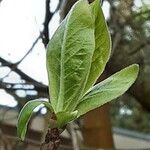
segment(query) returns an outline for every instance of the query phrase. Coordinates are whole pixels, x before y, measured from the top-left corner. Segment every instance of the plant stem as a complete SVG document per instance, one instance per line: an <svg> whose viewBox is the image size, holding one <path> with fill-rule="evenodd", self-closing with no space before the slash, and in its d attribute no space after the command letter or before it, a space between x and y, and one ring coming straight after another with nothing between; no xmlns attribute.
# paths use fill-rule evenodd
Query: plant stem
<svg viewBox="0 0 150 150"><path fill-rule="evenodd" d="M45 141L41 146L40 150L57 150L60 144L60 133L58 128L51 128L53 129L48 129L47 133L45 137Z"/></svg>
<svg viewBox="0 0 150 150"><path fill-rule="evenodd" d="M48 129L47 133L45 137L45 142L41 144L41 146L40 150L57 150L60 144L60 133L61 135L60 129L59 129L55 127L55 128ZM50 121L51 123L49 124L53 125L51 124L55 125L57 119L55 114L54 113L50 114L53 115L49 118L51 118Z"/></svg>

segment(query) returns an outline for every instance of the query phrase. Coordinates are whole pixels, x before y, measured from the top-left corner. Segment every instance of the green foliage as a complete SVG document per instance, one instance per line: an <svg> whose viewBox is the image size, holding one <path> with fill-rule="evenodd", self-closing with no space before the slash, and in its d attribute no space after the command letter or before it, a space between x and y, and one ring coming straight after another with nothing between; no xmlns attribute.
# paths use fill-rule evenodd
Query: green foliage
<svg viewBox="0 0 150 150"><path fill-rule="evenodd" d="M53 107L56 113L64 110L69 112L73 111L79 100L83 94L83 92L87 78L87 74L89 74L90 66L95 45L94 30L94 24L90 8L90 6L86 0L81 0L74 5L65 19L60 26L51 40L48 45L47 58L47 67L49 76L51 101ZM55 46L57 42L59 45Z"/></svg>
<svg viewBox="0 0 150 150"><path fill-rule="evenodd" d="M28 122L35 107L41 104L43 104L55 113L57 119L56 122L56 127L60 128L69 122L79 117L87 112L104 104L119 96L125 92L133 83L137 77L138 69L138 65L133 65L115 74L102 82L91 88L99 76L103 71L110 55L110 38L109 34L102 10L100 6L100 1L96 0L90 5L87 0L79 0L72 8L68 15L61 24L50 41L48 45L47 54L47 67L49 82L50 102L36 101L32 101L27 103L24 107L20 114L18 121L18 136L23 140L25 136L26 131Z"/></svg>
<svg viewBox="0 0 150 150"><path fill-rule="evenodd" d="M94 26L95 40L95 49L92 58L92 62L89 75L88 78L85 88L85 92L95 83L97 79L101 74L104 70L106 64L110 56L111 46L111 41L110 37L105 20L102 10L100 7L99 0L96 0L95 2L91 4L92 13L94 21L95 27Z"/></svg>
<svg viewBox="0 0 150 150"><path fill-rule="evenodd" d="M134 82L137 76L138 69L138 65L132 65L120 71L103 81L91 88L89 92L84 96L82 100L78 105L76 108L77 111L78 109L78 116L82 115L89 111L98 107L122 95Z"/></svg>
<svg viewBox="0 0 150 150"><path fill-rule="evenodd" d="M48 108L48 110L52 111L53 110L50 103L46 102L47 101L37 100L34 100L30 101L27 103L26 104L21 111L19 117L17 127L18 125L17 130L17 135L23 140L24 140L27 128L28 123L32 114L34 109L38 106L42 104Z"/></svg>

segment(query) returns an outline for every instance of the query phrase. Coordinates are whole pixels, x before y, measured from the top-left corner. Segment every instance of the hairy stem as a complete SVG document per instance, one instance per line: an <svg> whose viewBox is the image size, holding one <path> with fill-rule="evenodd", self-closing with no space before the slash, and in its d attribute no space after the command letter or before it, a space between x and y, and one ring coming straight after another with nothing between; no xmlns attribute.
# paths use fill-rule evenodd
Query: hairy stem
<svg viewBox="0 0 150 150"><path fill-rule="evenodd" d="M60 138L60 134L61 134L63 130L55 127L57 118L56 117L55 113L50 114L52 115L50 118L50 123L53 127L54 126L53 128L49 128L46 135L45 134L45 139L44 143L41 144L40 150L57 150L59 147L61 141Z"/></svg>
<svg viewBox="0 0 150 150"><path fill-rule="evenodd" d="M41 146L40 150L57 150L60 144L60 133L58 128L51 128L53 129L48 129L47 133L45 137L45 142L41 144Z"/></svg>

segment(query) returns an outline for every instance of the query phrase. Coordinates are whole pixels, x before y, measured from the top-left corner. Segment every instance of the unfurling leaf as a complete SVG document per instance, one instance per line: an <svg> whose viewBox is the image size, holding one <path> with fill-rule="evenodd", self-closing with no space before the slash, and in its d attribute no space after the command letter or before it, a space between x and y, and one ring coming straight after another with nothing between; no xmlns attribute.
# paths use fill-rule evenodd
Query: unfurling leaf
<svg viewBox="0 0 150 150"><path fill-rule="evenodd" d="M126 91L127 91L129 87L133 84L137 77L139 68L138 65L134 64L116 73L105 80L94 86L83 98L76 108L76 109L78 112L78 116L80 116L86 113L91 110L96 108L114 99L120 96Z"/></svg>
<svg viewBox="0 0 150 150"><path fill-rule="evenodd" d="M46 102L47 101L37 100L34 100L27 102L23 108L22 109L20 113L18 118L17 129L17 134L20 139L21 137L21 140L24 140L26 133L28 123L32 114L34 109L38 106L42 104L46 107L49 109L47 110L53 111L52 107L51 107L50 103Z"/></svg>
<svg viewBox="0 0 150 150"><path fill-rule="evenodd" d="M106 64L110 56L111 48L111 41L107 26L102 9L100 6L100 0L96 0L92 3L91 4L91 8L93 16L95 27L94 26L95 38L95 47L94 54L93 54L91 66L90 71L87 82L85 88L85 92L92 86L93 86L97 79L101 74L104 70Z"/></svg>

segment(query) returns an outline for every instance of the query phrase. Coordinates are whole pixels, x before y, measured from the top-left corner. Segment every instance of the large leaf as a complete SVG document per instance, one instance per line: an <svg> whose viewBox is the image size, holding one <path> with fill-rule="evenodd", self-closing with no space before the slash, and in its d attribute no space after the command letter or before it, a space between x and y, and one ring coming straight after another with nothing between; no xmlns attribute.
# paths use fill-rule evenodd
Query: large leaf
<svg viewBox="0 0 150 150"><path fill-rule="evenodd" d="M24 140L27 128L28 123L32 114L34 109L38 106L42 104L44 104L44 106L45 106L51 111L52 111L52 107L51 107L50 103L46 102L47 101L37 100L34 100L27 102L23 108L22 109L20 113L18 118L17 129L17 135L22 139L20 140Z"/></svg>
<svg viewBox="0 0 150 150"><path fill-rule="evenodd" d="M101 74L104 70L106 64L109 58L111 49L111 41L110 36L108 31L107 26L103 13L102 9L100 5L100 0L96 0L92 3L91 4L91 8L94 20L95 20L95 49L94 54L92 58L92 63L88 79L86 84L85 91L85 92L95 83L97 79Z"/></svg>
<svg viewBox="0 0 150 150"><path fill-rule="evenodd" d="M86 113L91 110L96 108L114 99L120 96L126 91L127 91L129 87L133 84L137 76L139 68L138 65L132 65L122 70L111 76L105 80L101 82L95 86L84 96L82 100L78 105L76 109L77 111L78 109L78 116L80 116Z"/></svg>
<svg viewBox="0 0 150 150"><path fill-rule="evenodd" d="M94 32L94 21L92 17L90 5L88 4L87 0L80 0L74 5L66 18L60 26L49 43L47 53L47 67L49 79L52 106L53 106L55 112L67 111L73 111L77 104L83 93L88 73L89 75L90 66L92 59L93 52L95 47Z"/></svg>

